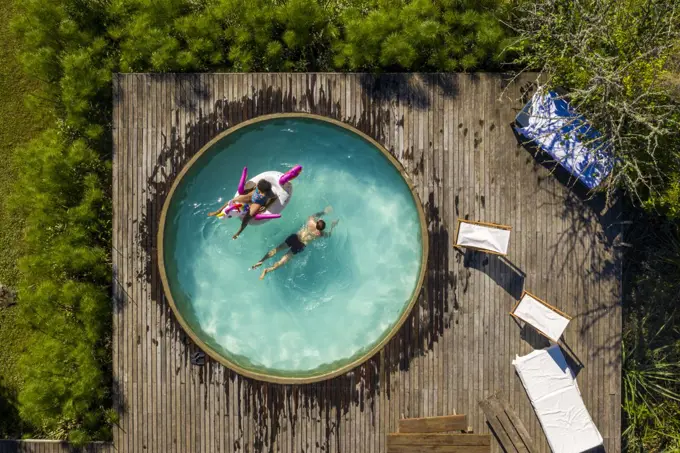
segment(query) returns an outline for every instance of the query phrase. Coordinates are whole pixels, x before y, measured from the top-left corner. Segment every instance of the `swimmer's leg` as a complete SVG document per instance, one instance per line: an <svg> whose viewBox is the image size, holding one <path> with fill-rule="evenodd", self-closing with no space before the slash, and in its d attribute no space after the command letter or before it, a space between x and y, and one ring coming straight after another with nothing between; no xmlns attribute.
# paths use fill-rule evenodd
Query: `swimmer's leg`
<svg viewBox="0 0 680 453"><path fill-rule="evenodd" d="M284 242L275 248L271 250L259 261L254 265L250 269L255 269L260 266L268 259L273 257L281 251L288 247L288 245Z"/></svg>
<svg viewBox="0 0 680 453"><path fill-rule="evenodd" d="M293 255L292 252L288 252L287 254L271 267L264 270L260 276L260 280L264 279L264 278L266 274L275 270L283 265L291 259Z"/></svg>
<svg viewBox="0 0 680 453"><path fill-rule="evenodd" d="M236 240L241 233L246 227L249 222L257 213L262 206L257 203L252 203L250 206L250 210L243 217L240 229L237 232L232 238L232 239Z"/></svg>

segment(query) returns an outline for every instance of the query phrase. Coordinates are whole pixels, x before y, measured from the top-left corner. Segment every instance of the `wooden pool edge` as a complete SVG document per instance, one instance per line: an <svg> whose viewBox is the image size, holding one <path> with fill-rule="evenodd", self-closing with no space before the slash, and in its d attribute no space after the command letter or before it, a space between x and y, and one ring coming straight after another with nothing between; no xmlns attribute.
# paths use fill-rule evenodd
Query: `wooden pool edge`
<svg viewBox="0 0 680 453"><path fill-rule="evenodd" d="M212 358L228 368L243 376L265 382L280 384L309 384L327 380L344 374L359 366L378 353L396 334L409 316L420 296L426 274L429 251L429 236L424 209L411 178L397 159L381 144L371 137L352 126L337 120L325 116L307 113L278 113L259 116L242 122L218 134L205 145L187 162L176 176L164 201L159 220L157 239L157 259L163 292L176 319L193 342ZM164 254L164 233L167 214L174 192L188 171L205 152L225 137L249 125L278 118L308 118L318 120L338 126L356 134L371 144L381 152L398 171L409 188L418 212L421 236L422 251L419 276L411 297L402 314L388 334L365 354L343 366L333 371L305 377L285 377L253 371L242 367L226 358L208 345L195 334L177 308L169 286L165 269Z"/></svg>

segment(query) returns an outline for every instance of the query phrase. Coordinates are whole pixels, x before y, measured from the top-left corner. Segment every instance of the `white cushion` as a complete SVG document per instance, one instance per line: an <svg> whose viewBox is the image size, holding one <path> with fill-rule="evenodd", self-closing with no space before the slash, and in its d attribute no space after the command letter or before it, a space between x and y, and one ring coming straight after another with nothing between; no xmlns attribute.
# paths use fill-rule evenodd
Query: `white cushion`
<svg viewBox="0 0 680 453"><path fill-rule="evenodd" d="M491 251L505 255L507 253L510 235L510 230L481 225L465 222L460 222L456 245L463 247L472 247Z"/></svg>
<svg viewBox="0 0 680 453"><path fill-rule="evenodd" d="M555 342L557 342L566 328L570 320L566 317L537 300L526 292L513 312L516 316L539 330Z"/></svg>
<svg viewBox="0 0 680 453"><path fill-rule="evenodd" d="M575 378L558 345L554 345L546 349L537 350L523 357L517 356L513 363L530 399L553 453L580 453L596 447L603 443L602 437L594 423L583 401Z"/></svg>

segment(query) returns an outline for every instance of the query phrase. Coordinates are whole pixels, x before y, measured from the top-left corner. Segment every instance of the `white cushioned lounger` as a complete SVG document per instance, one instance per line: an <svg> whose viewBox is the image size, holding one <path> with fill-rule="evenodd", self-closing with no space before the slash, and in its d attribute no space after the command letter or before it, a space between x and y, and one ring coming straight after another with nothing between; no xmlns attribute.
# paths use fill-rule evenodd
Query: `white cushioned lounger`
<svg viewBox="0 0 680 453"><path fill-rule="evenodd" d="M584 404L575 378L558 345L554 345L548 348L534 351L522 357L517 356L513 363L541 424L549 444L554 453L580 453L602 445L603 439Z"/></svg>
<svg viewBox="0 0 680 453"><path fill-rule="evenodd" d="M528 292L524 291L520 299L510 313L513 316L533 326L542 334L553 341L557 343L572 318L551 305Z"/></svg>
<svg viewBox="0 0 680 453"><path fill-rule="evenodd" d="M510 226L464 220L459 218L454 246L470 248L483 251L494 254L505 255L507 254L511 228Z"/></svg>

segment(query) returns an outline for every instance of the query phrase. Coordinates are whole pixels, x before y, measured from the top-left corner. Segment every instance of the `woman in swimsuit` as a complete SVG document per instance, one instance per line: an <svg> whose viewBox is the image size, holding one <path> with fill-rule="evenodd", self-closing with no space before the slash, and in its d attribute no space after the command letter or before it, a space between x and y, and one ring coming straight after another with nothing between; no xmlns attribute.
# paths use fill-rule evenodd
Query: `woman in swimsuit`
<svg viewBox="0 0 680 453"><path fill-rule="evenodd" d="M324 233L325 225L325 221L320 219L320 217L331 212L331 207L329 206L322 211L309 217L305 226L298 232L287 237L285 241L277 247L269 251L259 262L252 266L252 269L256 269L263 264L265 260L273 257L281 251L287 248L291 250L272 266L265 269L260 276L260 280L264 279L265 275L270 272L275 270L285 264L290 258L299 253L311 242L321 237L330 237L339 220L335 220L332 224L329 233Z"/></svg>
<svg viewBox="0 0 680 453"><path fill-rule="evenodd" d="M239 195L226 203L218 210L207 214L210 216L216 216L231 203L244 203L244 209L247 211L242 220L241 227L231 239L237 239L241 232L244 230L248 223L258 212L263 211L277 199L276 195L272 191L271 183L262 178L257 184L254 191L252 187L245 194Z"/></svg>

